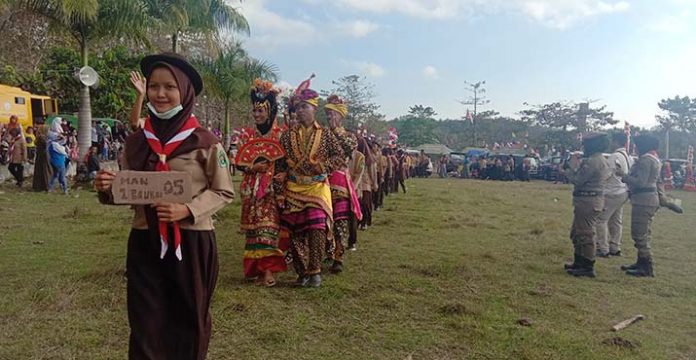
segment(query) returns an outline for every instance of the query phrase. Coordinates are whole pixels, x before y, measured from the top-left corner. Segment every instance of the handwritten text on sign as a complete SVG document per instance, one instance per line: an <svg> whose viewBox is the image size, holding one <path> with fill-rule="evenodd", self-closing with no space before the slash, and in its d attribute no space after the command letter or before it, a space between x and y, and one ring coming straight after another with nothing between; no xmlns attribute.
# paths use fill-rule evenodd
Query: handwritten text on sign
<svg viewBox="0 0 696 360"><path fill-rule="evenodd" d="M164 172L128 171L123 171L117 172L113 183L112 190L115 204L132 204L136 205L147 204L151 204L163 202L182 203L189 203L192 199L191 187L192 179L189 173L176 171Z"/></svg>

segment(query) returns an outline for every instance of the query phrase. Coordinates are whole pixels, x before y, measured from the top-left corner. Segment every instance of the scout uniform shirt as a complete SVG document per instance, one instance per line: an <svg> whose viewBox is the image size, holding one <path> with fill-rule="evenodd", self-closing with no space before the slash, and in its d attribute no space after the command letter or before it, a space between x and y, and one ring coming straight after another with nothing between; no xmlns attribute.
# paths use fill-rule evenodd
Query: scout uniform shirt
<svg viewBox="0 0 696 360"><path fill-rule="evenodd" d="M575 170L571 169L570 171L566 172L566 176L570 182L574 184L574 189L573 196L599 196L603 195L604 185L611 175L612 171L601 153L596 153L587 158L582 160L581 165Z"/></svg>
<svg viewBox="0 0 696 360"><path fill-rule="evenodd" d="M213 230L212 215L233 201L235 193L229 168L229 161L221 144L217 143L206 149L199 149L167 159L167 163L172 171L181 171L189 173L192 178L191 188L194 199L189 203L185 204L191 212L191 216L179 221L180 229L203 231ZM135 214L132 223L132 229L143 230L149 229L145 213L145 205L134 205ZM108 198L103 198L100 192L100 201L106 203L113 203L113 198L109 192ZM129 166L124 156L123 170L128 170Z"/></svg>
<svg viewBox="0 0 696 360"><path fill-rule="evenodd" d="M623 181L629 185L630 198L632 205L653 206L660 206L657 190L657 184L661 170L661 164L658 158L654 154L647 153L642 155L631 169L628 175L623 176Z"/></svg>

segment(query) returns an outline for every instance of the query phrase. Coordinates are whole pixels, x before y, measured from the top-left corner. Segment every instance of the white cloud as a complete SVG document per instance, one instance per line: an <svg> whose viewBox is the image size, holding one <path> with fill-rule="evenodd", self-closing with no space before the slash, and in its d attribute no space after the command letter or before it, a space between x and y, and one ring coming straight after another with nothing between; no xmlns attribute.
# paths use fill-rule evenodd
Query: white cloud
<svg viewBox="0 0 696 360"><path fill-rule="evenodd" d="M411 16L428 19L442 19L453 18L465 15L474 15L478 13L497 13L501 12L512 13L520 13L547 26L560 29L568 28L583 19L608 14L627 11L631 6L627 1L611 0L338 0L339 5L358 11L386 14L391 13L399 13ZM692 1L690 0L676 0L680 1Z"/></svg>
<svg viewBox="0 0 696 360"><path fill-rule="evenodd" d="M547 26L560 29L565 29L574 25L582 19L602 15L627 11L631 7L627 1L610 2L591 0L537 0L535 1L526 1L522 2L522 12L533 19Z"/></svg>
<svg viewBox="0 0 696 360"><path fill-rule="evenodd" d="M433 66L429 65L423 69L423 75L427 78L433 79L437 79L439 76L437 69Z"/></svg>
<svg viewBox="0 0 696 360"><path fill-rule="evenodd" d="M379 25L365 20L358 20L350 22L344 23L338 25L339 31L344 34L357 38L362 38L379 29Z"/></svg>
<svg viewBox="0 0 696 360"><path fill-rule="evenodd" d="M385 69L380 66L374 63L367 62L361 61L353 62L353 66L362 73L369 76L374 77L382 77L385 73Z"/></svg>
<svg viewBox="0 0 696 360"><path fill-rule="evenodd" d="M657 32L674 33L682 33L688 30L692 23L691 15L690 11L686 10L677 15L666 15L658 18L653 22L647 25L649 29Z"/></svg>
<svg viewBox="0 0 696 360"><path fill-rule="evenodd" d="M275 84L274 85L274 86L282 91L285 91L289 89L294 89L294 86L288 82L284 80L282 80Z"/></svg>
<svg viewBox="0 0 696 360"><path fill-rule="evenodd" d="M413 16L424 18L447 18L456 15L463 3L471 1L453 0L338 0L338 2L347 7L357 10L378 13L385 13L398 12Z"/></svg>
<svg viewBox="0 0 696 360"><path fill-rule="evenodd" d="M251 46L259 49L268 48L274 48L283 45L295 45L300 44L306 40L303 39L318 39L321 35L314 25L306 21L287 18L280 15L265 8L265 4L266 0L245 0L240 8L240 12L244 15L251 25L251 36L248 42Z"/></svg>

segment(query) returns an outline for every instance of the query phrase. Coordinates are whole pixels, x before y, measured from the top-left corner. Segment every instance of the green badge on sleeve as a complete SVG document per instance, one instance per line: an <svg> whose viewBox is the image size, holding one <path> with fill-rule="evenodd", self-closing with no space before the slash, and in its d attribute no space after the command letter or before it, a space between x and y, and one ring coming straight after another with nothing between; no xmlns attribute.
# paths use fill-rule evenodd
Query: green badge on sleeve
<svg viewBox="0 0 696 360"><path fill-rule="evenodd" d="M229 161L224 151L218 151L218 164L220 168L227 168L229 165Z"/></svg>

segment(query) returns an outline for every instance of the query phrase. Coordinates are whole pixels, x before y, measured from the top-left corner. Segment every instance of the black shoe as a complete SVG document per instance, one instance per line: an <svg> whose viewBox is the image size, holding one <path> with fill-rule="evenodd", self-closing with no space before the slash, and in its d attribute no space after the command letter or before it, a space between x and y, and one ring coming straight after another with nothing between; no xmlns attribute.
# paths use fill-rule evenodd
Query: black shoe
<svg viewBox="0 0 696 360"><path fill-rule="evenodd" d="M641 258L639 256L637 263L637 268L628 270L627 270L625 274L638 277L654 277L653 265L651 257L647 257Z"/></svg>
<svg viewBox="0 0 696 360"><path fill-rule="evenodd" d="M311 275L308 280L307 286L310 287L320 287L321 285L321 275L319 274L314 274L316 275Z"/></svg>
<svg viewBox="0 0 696 360"><path fill-rule="evenodd" d="M294 284L295 286L300 287L307 287L309 282L309 280L310 278L306 276L299 276Z"/></svg>
<svg viewBox="0 0 696 360"><path fill-rule="evenodd" d="M609 254L609 256L614 257L621 257L622 255L621 250L618 250L614 252L610 251Z"/></svg>
<svg viewBox="0 0 696 360"><path fill-rule="evenodd" d="M606 258L607 258L611 255L610 254L609 252L597 251L596 254L597 257Z"/></svg>
<svg viewBox="0 0 696 360"><path fill-rule="evenodd" d="M576 277L589 277L593 278L596 277L596 273L594 269L594 265L595 261L587 259L579 255L579 266L573 269L569 269L565 272Z"/></svg>
<svg viewBox="0 0 696 360"><path fill-rule="evenodd" d="M579 265L578 261L579 255L574 255L574 258L573 263L568 263L564 264L564 268L565 270L574 269L578 267Z"/></svg>
<svg viewBox="0 0 696 360"><path fill-rule="evenodd" d="M331 273L336 274L340 273L343 271L343 267L342 262L336 261L335 260L330 270Z"/></svg>
<svg viewBox="0 0 696 360"><path fill-rule="evenodd" d="M628 265L622 265L620 268L625 271L628 270L636 270L638 268L638 264L636 263Z"/></svg>

